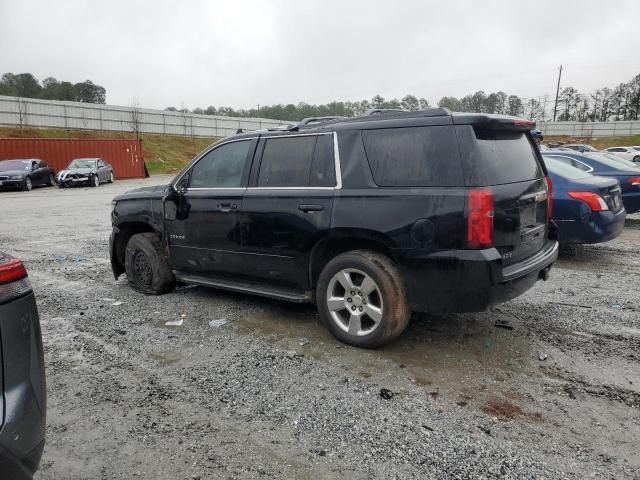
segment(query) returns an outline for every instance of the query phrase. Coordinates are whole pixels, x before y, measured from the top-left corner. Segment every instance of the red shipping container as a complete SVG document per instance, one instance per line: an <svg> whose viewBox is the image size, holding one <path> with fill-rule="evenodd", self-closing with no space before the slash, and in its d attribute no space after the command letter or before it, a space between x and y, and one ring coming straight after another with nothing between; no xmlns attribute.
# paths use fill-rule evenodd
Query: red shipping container
<svg viewBox="0 0 640 480"><path fill-rule="evenodd" d="M144 162L141 140L113 139L84 139L0 138L0 160L37 158L45 161L57 172L65 168L72 159L80 158L101 157L112 165L116 179L133 178L142 178L148 175Z"/></svg>

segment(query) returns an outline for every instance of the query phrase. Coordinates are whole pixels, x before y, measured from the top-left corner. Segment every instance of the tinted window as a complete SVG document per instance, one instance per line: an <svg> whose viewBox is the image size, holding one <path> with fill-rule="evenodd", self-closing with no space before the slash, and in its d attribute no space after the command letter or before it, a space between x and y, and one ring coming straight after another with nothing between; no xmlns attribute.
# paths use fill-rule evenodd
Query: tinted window
<svg viewBox="0 0 640 480"><path fill-rule="evenodd" d="M333 147L333 135L322 135L317 138L311 168L309 180L309 185L315 187L335 187L336 185L334 152Z"/></svg>
<svg viewBox="0 0 640 480"><path fill-rule="evenodd" d="M362 135L367 156L375 182L381 186L459 186L463 184L459 161L459 155L454 129L448 126L434 126L368 130L363 131Z"/></svg>
<svg viewBox="0 0 640 480"><path fill-rule="evenodd" d="M611 148L607 150L613 152L626 152L626 149L624 148Z"/></svg>
<svg viewBox="0 0 640 480"><path fill-rule="evenodd" d="M196 163L192 170L190 187L195 188L230 188L242 186L242 177L249 150L250 141L240 141L227 144L214 149L208 153Z"/></svg>
<svg viewBox="0 0 640 480"><path fill-rule="evenodd" d="M480 161L484 170L484 178L488 184L502 184L526 181L542 177L543 173L536 156L533 146L526 135L522 132L509 132L492 130L476 131L476 140L480 155Z"/></svg>
<svg viewBox="0 0 640 480"><path fill-rule="evenodd" d="M550 156L544 155L544 159L550 158L563 163L570 166L577 168L584 171L589 172L594 169L590 166L576 160L570 157L560 156Z"/></svg>
<svg viewBox="0 0 640 480"><path fill-rule="evenodd" d="M305 187L309 185L309 178L314 149L317 136L300 136L298 137L274 138L267 139L264 148L258 178L258 187Z"/></svg>
<svg viewBox="0 0 640 480"><path fill-rule="evenodd" d="M586 172L583 170L570 165L555 158L551 157L545 157L545 163L549 171L554 174L564 178L571 179L582 179L587 178L592 176L591 174Z"/></svg>
<svg viewBox="0 0 640 480"><path fill-rule="evenodd" d="M591 153L593 154L588 154L589 157L604 162L609 161L613 161L620 165L625 166L631 168L638 168L638 164L620 157L613 155L615 154L601 153L595 154Z"/></svg>

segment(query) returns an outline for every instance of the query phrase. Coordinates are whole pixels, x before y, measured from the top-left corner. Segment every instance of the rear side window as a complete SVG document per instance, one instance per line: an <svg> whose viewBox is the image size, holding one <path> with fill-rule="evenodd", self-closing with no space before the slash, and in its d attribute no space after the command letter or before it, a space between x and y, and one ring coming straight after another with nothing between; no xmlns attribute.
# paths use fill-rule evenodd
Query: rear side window
<svg viewBox="0 0 640 480"><path fill-rule="evenodd" d="M584 170L564 162L557 158L550 156L544 156L546 166L549 171L554 174L564 178L577 180L592 177L592 175Z"/></svg>
<svg viewBox="0 0 640 480"><path fill-rule="evenodd" d="M314 151L309 180L309 186L316 187L336 187L335 165L333 145L333 135L323 135L318 137Z"/></svg>
<svg viewBox="0 0 640 480"><path fill-rule="evenodd" d="M467 125L463 125L456 128L461 146L463 159L462 163L469 186L476 185L485 186L521 182L540 178L545 176L532 143L524 132L487 129L476 129Z"/></svg>
<svg viewBox="0 0 640 480"><path fill-rule="evenodd" d="M461 186L463 182L459 159L459 154L454 129L450 126L431 126L368 130L363 131L362 136L367 156L375 183L380 186Z"/></svg>
<svg viewBox="0 0 640 480"><path fill-rule="evenodd" d="M266 140L259 171L257 186L262 187L332 187L336 186L335 169L335 163L333 157L333 137L329 135L314 135L282 138L271 138Z"/></svg>

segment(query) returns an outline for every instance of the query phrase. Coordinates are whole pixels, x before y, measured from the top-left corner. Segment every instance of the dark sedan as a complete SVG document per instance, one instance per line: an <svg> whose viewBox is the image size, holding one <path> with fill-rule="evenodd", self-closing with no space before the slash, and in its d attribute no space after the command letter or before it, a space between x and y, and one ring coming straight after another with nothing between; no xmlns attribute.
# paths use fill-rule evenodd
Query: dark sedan
<svg viewBox="0 0 640 480"><path fill-rule="evenodd" d="M640 210L640 168L636 168L631 166L626 166L618 161L597 153L593 153L583 154L575 152L565 151L543 151L545 158L552 157L562 162L583 170L596 176L613 177L620 183L623 203L627 213L634 213Z"/></svg>
<svg viewBox="0 0 640 480"><path fill-rule="evenodd" d="M72 160L66 168L58 173L57 179L58 185L62 188L80 185L88 185L92 187L97 187L102 183L112 183L115 179L112 166L101 158L80 158Z"/></svg>
<svg viewBox="0 0 640 480"><path fill-rule="evenodd" d="M42 340L38 313L35 300L25 268L21 261L0 252L0 479L25 480L31 479L39 464L44 445L46 417L46 395Z"/></svg>
<svg viewBox="0 0 640 480"><path fill-rule="evenodd" d="M551 177L553 186L553 198L552 217L558 227L558 239L561 244L577 244L606 242L618 236L623 231L626 215L622 202L620 185L616 179L595 176L585 171L569 165L550 156L545 156L545 164Z"/></svg>
<svg viewBox="0 0 640 480"><path fill-rule="evenodd" d="M55 183L55 179L53 169L45 162L39 159L17 159L15 160L4 160L0 161L0 188L5 188L20 189L25 191L29 191L35 186L50 186Z"/></svg>

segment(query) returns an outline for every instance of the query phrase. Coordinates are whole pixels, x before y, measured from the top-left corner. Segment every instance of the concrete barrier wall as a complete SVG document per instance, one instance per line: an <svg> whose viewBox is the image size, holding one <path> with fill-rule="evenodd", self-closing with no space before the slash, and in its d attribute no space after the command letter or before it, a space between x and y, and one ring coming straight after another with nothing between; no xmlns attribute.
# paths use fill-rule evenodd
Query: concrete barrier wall
<svg viewBox="0 0 640 480"><path fill-rule="evenodd" d="M237 129L254 130L276 127L291 122L261 118L245 118L203 115L128 107L33 99L5 96L0 96L0 126L97 130L104 130L132 132L137 128L139 132L204 137L223 137L236 133Z"/></svg>

